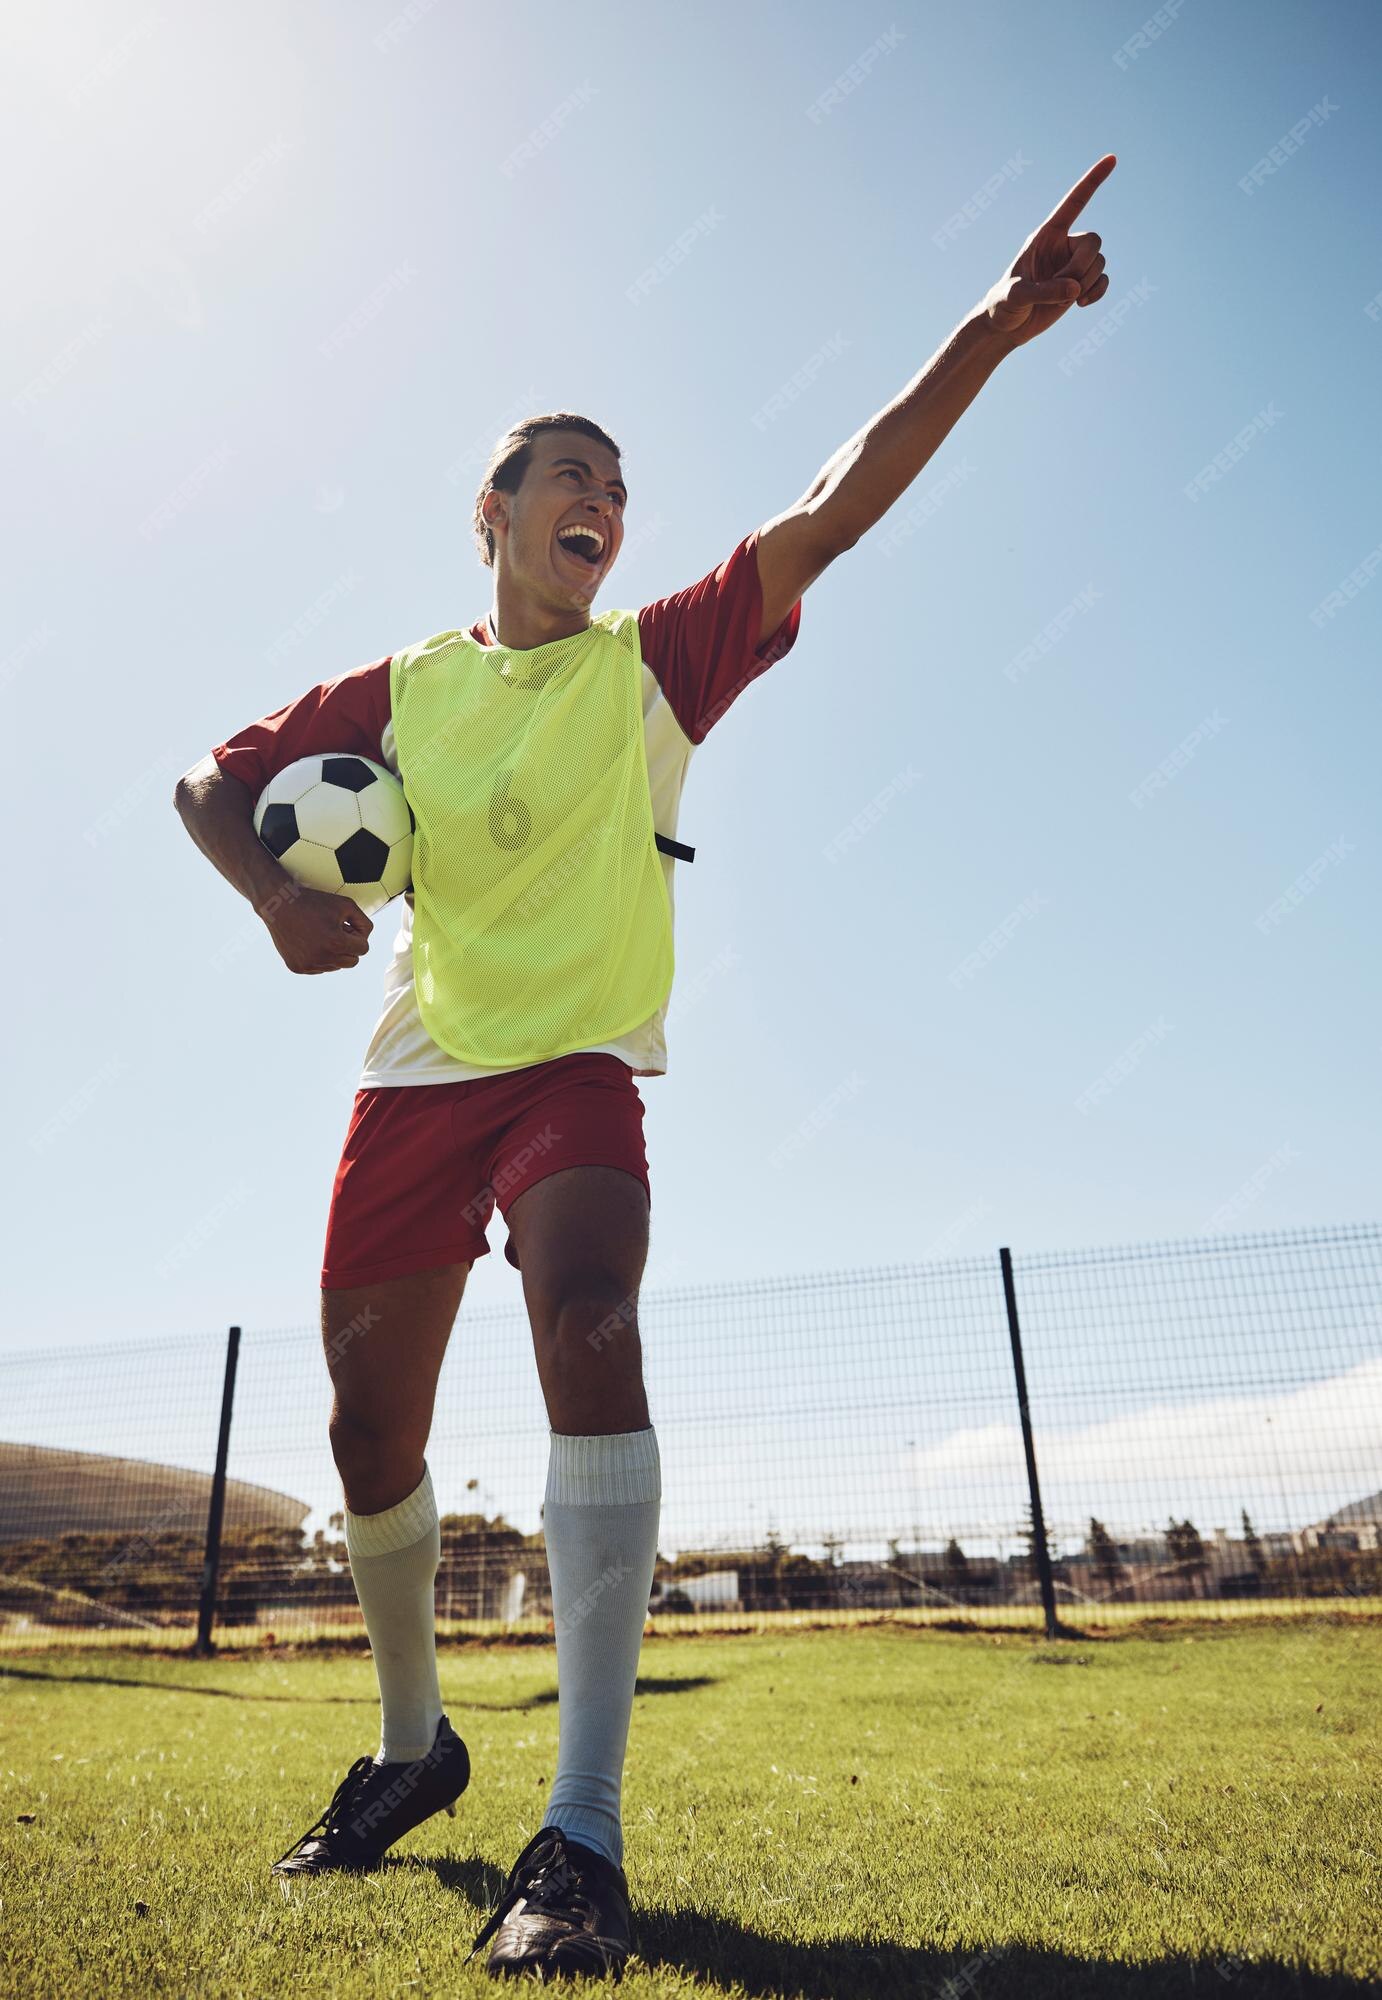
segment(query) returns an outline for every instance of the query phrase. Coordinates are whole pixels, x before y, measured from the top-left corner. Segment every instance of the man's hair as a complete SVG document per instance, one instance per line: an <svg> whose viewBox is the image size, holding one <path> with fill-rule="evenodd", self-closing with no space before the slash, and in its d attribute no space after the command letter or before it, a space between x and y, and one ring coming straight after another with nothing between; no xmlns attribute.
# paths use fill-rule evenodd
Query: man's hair
<svg viewBox="0 0 1382 2000"><path fill-rule="evenodd" d="M482 564L492 568L495 548L493 532L483 518L480 506L491 488L511 495L517 492L529 464L533 439L543 432L551 430L574 430L602 444L618 458L622 456L619 448L604 430L592 420L568 412L558 412L529 417L512 426L493 448L476 497L473 519L474 533Z"/></svg>

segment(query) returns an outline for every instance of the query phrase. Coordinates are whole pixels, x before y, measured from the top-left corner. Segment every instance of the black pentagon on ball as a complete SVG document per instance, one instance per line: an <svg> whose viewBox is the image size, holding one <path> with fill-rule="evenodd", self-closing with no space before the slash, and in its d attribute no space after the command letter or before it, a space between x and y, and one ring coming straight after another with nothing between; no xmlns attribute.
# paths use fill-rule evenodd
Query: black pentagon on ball
<svg viewBox="0 0 1382 2000"><path fill-rule="evenodd" d="M272 854L279 859L300 838L295 809L292 804L274 803L266 808L260 827L260 838Z"/></svg>
<svg viewBox="0 0 1382 2000"><path fill-rule="evenodd" d="M322 782L334 784L357 793L376 781L376 775L363 760L355 757L324 758L322 766Z"/></svg>
<svg viewBox="0 0 1382 2000"><path fill-rule="evenodd" d="M370 883L382 880L390 852L387 844L376 835L362 828L350 837L336 849L336 857L344 882Z"/></svg>

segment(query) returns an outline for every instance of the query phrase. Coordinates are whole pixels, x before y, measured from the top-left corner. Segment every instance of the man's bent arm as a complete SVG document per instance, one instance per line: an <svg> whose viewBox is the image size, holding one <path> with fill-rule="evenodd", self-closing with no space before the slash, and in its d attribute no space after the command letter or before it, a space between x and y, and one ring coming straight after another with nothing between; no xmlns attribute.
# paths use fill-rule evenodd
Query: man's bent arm
<svg viewBox="0 0 1382 2000"><path fill-rule="evenodd" d="M247 786L220 769L210 754L177 781L173 802L190 835L218 871L264 915L267 904L295 893L293 879L261 841L253 826L254 800Z"/></svg>

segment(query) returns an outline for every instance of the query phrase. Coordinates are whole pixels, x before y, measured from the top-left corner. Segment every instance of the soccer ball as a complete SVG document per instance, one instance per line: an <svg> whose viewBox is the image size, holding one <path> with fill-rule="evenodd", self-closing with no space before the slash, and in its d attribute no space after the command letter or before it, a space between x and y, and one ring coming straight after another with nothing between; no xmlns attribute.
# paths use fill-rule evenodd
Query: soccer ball
<svg viewBox="0 0 1382 2000"><path fill-rule="evenodd" d="M257 798L253 820L255 831L295 881L314 889L350 896L368 916L410 887L414 818L400 782L383 766L355 753L301 758L275 775Z"/></svg>

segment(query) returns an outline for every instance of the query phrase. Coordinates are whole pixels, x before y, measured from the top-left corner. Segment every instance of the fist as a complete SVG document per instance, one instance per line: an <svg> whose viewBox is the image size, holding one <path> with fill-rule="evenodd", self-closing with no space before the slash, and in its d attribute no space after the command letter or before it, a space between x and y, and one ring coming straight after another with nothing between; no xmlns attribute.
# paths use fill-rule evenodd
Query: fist
<svg viewBox="0 0 1382 2000"><path fill-rule="evenodd" d="M373 923L350 897L301 887L290 896L275 899L261 914L274 944L289 971L298 974L315 974L356 965L366 952Z"/></svg>

